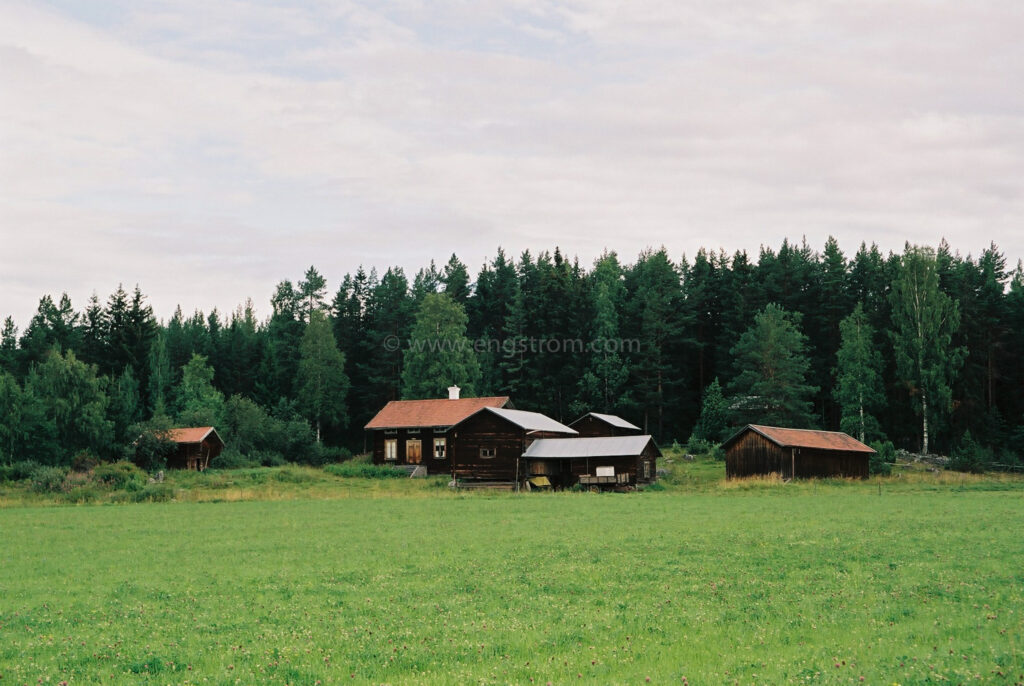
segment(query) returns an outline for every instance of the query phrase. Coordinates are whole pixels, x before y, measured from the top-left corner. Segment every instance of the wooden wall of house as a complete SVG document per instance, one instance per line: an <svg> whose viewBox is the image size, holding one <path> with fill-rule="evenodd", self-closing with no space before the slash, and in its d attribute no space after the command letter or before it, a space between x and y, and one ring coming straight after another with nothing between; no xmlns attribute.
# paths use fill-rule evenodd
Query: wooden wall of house
<svg viewBox="0 0 1024 686"><path fill-rule="evenodd" d="M374 464L390 464L394 465L421 464L426 466L429 474L451 474L451 459L454 431L450 428L440 432L431 427L418 429L418 433L412 429L397 429L393 435L381 429L373 430L372 445L372 460ZM421 459L418 461L410 460L406 442L411 439L419 439L421 443ZM447 457L443 459L434 459L434 438L446 438ZM397 459L392 461L385 460L385 439L397 439Z"/></svg>
<svg viewBox="0 0 1024 686"><path fill-rule="evenodd" d="M451 470L454 478L487 481L516 481L517 475L521 479L525 477L525 464L521 462L521 456L528 444L525 430L489 412L479 412L456 426ZM494 450L494 457L482 457L480 451L485 448Z"/></svg>
<svg viewBox="0 0 1024 686"><path fill-rule="evenodd" d="M794 458L793 449L780 447L754 431L747 431L726 450L726 476L730 478L763 475L777 473L786 478L793 476ZM803 448L797 448L795 454L795 477L800 478L852 477L857 478L868 478L868 454Z"/></svg>
<svg viewBox="0 0 1024 686"><path fill-rule="evenodd" d="M179 469L202 470L210 467L210 462L220 454L222 446L219 442L208 439L200 443L178 444L174 453L168 457L167 464L168 469Z"/></svg>
<svg viewBox="0 0 1024 686"><path fill-rule="evenodd" d="M604 437L630 435L635 435L640 432L635 430L618 427L613 426L590 415L586 415L575 422L570 426L578 432L580 437Z"/></svg>

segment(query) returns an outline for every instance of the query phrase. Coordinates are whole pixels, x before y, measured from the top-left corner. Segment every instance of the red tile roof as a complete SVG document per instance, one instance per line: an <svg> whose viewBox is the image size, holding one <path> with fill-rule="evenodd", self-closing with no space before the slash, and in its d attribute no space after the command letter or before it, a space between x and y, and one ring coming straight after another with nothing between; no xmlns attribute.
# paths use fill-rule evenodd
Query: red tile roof
<svg viewBox="0 0 1024 686"><path fill-rule="evenodd" d="M211 432L216 435L218 440L221 440L213 427L208 426L204 427L196 427L178 428L172 429L167 432L167 437L172 441L176 443L201 443Z"/></svg>
<svg viewBox="0 0 1024 686"><path fill-rule="evenodd" d="M464 398L455 400L443 399L389 401L365 427L366 429L405 428L444 426L451 426L485 407L503 408L509 401L509 396L496 397Z"/></svg>
<svg viewBox="0 0 1024 686"><path fill-rule="evenodd" d="M748 429L757 432L780 447L808 448L813 449L853 452L875 453L876 451L845 433L815 430L810 430L774 427L750 424L746 426L725 442L722 446L729 445Z"/></svg>

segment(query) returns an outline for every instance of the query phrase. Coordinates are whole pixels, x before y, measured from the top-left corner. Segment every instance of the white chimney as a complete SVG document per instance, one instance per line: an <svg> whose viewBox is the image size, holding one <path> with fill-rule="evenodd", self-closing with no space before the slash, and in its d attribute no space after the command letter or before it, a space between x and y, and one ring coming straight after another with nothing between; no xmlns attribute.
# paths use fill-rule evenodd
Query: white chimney
<svg viewBox="0 0 1024 686"><path fill-rule="evenodd" d="M460 393L460 388L456 385L448 387L449 400L458 400Z"/></svg>

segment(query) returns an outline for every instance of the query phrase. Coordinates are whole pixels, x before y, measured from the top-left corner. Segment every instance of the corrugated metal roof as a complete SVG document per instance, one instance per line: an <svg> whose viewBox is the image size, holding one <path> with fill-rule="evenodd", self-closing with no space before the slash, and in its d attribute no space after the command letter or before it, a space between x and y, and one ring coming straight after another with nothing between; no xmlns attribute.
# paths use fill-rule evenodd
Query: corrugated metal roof
<svg viewBox="0 0 1024 686"><path fill-rule="evenodd" d="M212 426L196 427L177 428L169 430L167 434L168 439L176 443L199 443L206 439L211 432L216 435L218 441L223 442Z"/></svg>
<svg viewBox="0 0 1024 686"><path fill-rule="evenodd" d="M591 416L617 428L639 431L641 431L640 427L636 426L624 419L615 415L591 412L570 423L574 424L588 416Z"/></svg>
<svg viewBox="0 0 1024 686"><path fill-rule="evenodd" d="M815 449L854 452L875 453L875 450L845 433L816 430L796 429L749 424L723 443L723 447L729 446L748 429L757 432L780 447L808 448Z"/></svg>
<svg viewBox="0 0 1024 686"><path fill-rule="evenodd" d="M485 407L502 407L509 402L508 396L475 398L407 400L388 402L364 428L369 429L386 429L412 427L452 426Z"/></svg>
<svg viewBox="0 0 1024 686"><path fill-rule="evenodd" d="M576 435L578 432L540 413L502 408L489 407L485 410L495 414L528 431L548 431Z"/></svg>
<svg viewBox="0 0 1024 686"><path fill-rule="evenodd" d="M653 440L650 435L636 435L634 436L561 438L548 438L535 440L523 454L523 458L535 458L558 459L616 457L640 455Z"/></svg>

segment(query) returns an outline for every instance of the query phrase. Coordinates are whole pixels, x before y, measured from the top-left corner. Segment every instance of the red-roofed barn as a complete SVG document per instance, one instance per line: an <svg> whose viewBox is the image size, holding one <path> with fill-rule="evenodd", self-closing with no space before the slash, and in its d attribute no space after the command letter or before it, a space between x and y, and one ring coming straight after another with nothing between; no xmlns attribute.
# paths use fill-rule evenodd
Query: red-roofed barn
<svg viewBox="0 0 1024 686"><path fill-rule="evenodd" d="M726 457L726 476L730 478L777 473L787 478L844 477L867 478L869 458L876 451L845 433L773 427L749 424L722 444Z"/></svg>

